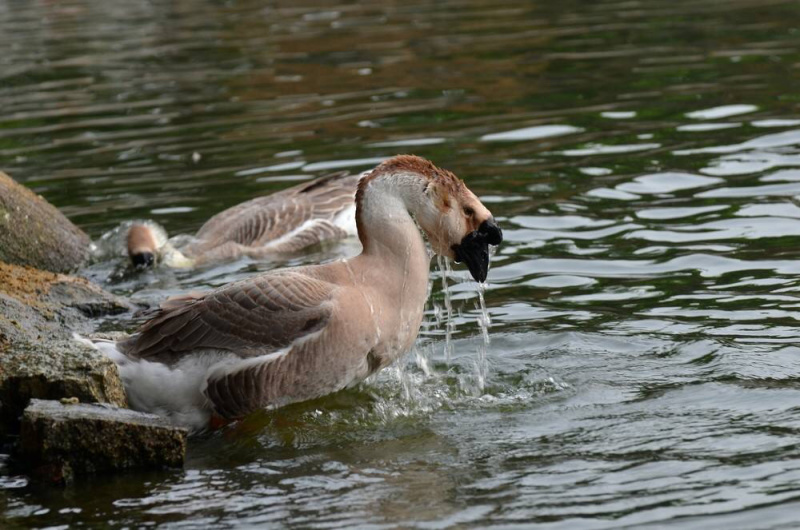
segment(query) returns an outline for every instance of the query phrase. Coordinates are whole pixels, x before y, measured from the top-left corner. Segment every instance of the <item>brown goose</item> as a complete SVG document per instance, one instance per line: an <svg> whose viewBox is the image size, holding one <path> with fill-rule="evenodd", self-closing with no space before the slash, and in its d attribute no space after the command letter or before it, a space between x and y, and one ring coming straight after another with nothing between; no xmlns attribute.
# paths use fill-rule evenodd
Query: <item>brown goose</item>
<svg viewBox="0 0 800 530"><path fill-rule="evenodd" d="M192 242L178 250L172 247L153 225L145 223L135 224L130 228L127 239L128 253L133 265L140 268L150 266L159 260L172 267L188 267L246 256L261 258L277 254L295 252L320 242L339 239L356 234L354 219L355 208L354 199L358 177L344 172L321 177L270 195L259 197L232 207L212 217L200 228Z"/></svg>
<svg viewBox="0 0 800 530"><path fill-rule="evenodd" d="M491 214L461 180L420 157L401 155L388 160L360 179L356 196L356 221L363 251L356 257L320 265L275 270L198 295L190 295L166 301L150 320L129 338L115 343L95 343L117 361L133 408L160 413L198 429L207 427L212 416L235 420L259 408L272 408L325 395L355 384L394 361L413 345L419 330L427 294L430 258L418 226L422 229L435 253L465 263L476 281L485 281L489 263L488 244L498 245L503 237Z"/></svg>

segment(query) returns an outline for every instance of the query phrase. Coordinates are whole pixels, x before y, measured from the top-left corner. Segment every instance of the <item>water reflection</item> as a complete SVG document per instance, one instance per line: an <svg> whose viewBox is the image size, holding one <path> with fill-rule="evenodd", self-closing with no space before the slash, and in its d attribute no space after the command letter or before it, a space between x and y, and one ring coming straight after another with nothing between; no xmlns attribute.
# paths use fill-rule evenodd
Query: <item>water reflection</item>
<svg viewBox="0 0 800 530"><path fill-rule="evenodd" d="M698 110L686 113L686 117L693 119L704 120L718 119L745 114L757 111L758 107L754 105L742 104L738 104L736 105L727 105L715 107L707 109Z"/></svg>
<svg viewBox="0 0 800 530"><path fill-rule="evenodd" d="M566 125L542 125L502 132L483 135L480 140L489 142L498 141L512 141L533 140L581 132L584 130L577 127Z"/></svg>

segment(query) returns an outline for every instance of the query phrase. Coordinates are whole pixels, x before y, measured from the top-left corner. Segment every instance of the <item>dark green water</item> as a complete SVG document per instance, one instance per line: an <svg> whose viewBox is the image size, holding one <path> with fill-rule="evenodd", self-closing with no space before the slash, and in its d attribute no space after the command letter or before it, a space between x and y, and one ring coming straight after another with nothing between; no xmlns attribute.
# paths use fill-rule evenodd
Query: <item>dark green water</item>
<svg viewBox="0 0 800 530"><path fill-rule="evenodd" d="M485 296L492 323L488 348L480 333L476 286L460 268L451 277L455 332L452 363L445 363L444 297L438 271L426 324L409 361L352 392L256 417L233 429L192 443L185 471L91 479L62 491L36 488L21 477L0 476L0 525L7 527L116 527L467 528L795 528L800 512L800 146L800 4L781 0L421 2L322 3L182 0L171 2L0 2L0 167L43 195L96 238L133 218L154 218L172 233L193 232L210 215L236 203L338 167L361 171L393 154L412 151L456 172L484 199L504 228L506 241L495 257ZM119 274L119 260L94 264L86 274L144 302L238 278L282 264L241 262L189 273ZM358 252L352 241L292 262L310 262ZM477 391L475 369L484 350L489 366L485 390ZM125 320L104 322L104 328L128 328Z"/></svg>

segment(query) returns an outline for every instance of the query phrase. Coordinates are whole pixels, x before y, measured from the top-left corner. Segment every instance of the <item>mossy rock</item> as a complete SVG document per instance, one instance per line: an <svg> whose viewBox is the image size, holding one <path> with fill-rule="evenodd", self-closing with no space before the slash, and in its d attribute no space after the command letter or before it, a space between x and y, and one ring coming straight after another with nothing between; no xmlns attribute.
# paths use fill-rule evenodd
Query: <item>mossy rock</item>
<svg viewBox="0 0 800 530"><path fill-rule="evenodd" d="M52 272L68 272L76 269L88 259L90 248L90 238L46 200L15 181L5 173L0 172L0 260L10 264L25 265Z"/></svg>

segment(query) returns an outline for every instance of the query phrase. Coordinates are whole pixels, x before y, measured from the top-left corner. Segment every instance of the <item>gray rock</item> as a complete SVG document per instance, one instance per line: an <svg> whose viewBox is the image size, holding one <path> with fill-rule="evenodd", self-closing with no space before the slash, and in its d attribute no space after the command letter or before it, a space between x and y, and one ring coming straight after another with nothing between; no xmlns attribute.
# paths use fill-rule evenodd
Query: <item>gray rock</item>
<svg viewBox="0 0 800 530"><path fill-rule="evenodd" d="M19 447L19 460L33 472L34 477L50 482L62 483L71 481L75 476L128 469L154 469L182 467L185 458L187 430L172 425L161 417L106 405L90 404L67 404L56 401L32 400L24 412Z"/></svg>
<svg viewBox="0 0 800 530"><path fill-rule="evenodd" d="M109 403L119 406L127 406L126 395L115 364L95 349L72 340L58 339L43 341L38 344L17 341L13 346L0 354L0 433L7 434L17 431L20 417L31 399L60 399L66 397L76 397L83 402Z"/></svg>
<svg viewBox="0 0 800 530"><path fill-rule="evenodd" d="M126 397L115 364L93 348L77 341L72 336L73 332L90 333L93 326L87 315L127 311L132 307L127 302L103 291L98 287L82 279L0 263L0 435L15 432L24 409L31 398L52 399L75 396L84 402L103 402L125 407Z"/></svg>
<svg viewBox="0 0 800 530"><path fill-rule="evenodd" d="M87 260L89 253L90 238L72 223L60 212L43 198L16 182L4 173L0 171L0 261L13 264L30 266L45 270L57 272L68 272L74 270Z"/></svg>

